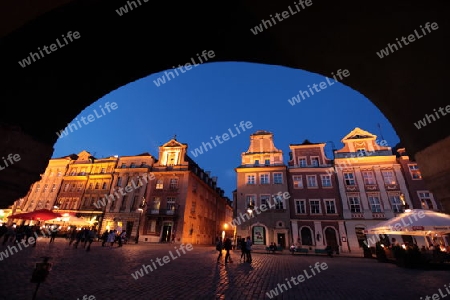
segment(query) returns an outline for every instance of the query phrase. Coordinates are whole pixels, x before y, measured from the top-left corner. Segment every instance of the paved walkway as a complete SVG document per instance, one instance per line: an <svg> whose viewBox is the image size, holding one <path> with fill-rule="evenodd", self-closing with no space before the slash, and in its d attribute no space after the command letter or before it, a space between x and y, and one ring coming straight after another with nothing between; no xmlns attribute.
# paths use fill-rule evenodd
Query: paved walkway
<svg viewBox="0 0 450 300"><path fill-rule="evenodd" d="M213 246L193 245L193 249L184 253L179 249L180 245L170 244L131 244L118 248L101 247L100 243L94 243L89 253L82 248L74 249L63 239L57 239L55 243L49 244L47 238L39 241L36 248L28 247L0 261L1 281L0 300L31 300L36 284L30 283L31 273L35 263L44 255L52 256L53 268L48 277L38 290L36 300L45 300L82 299L83 295L94 296L96 300L117 299L143 300L154 299L196 299L270 299L267 293L276 288L279 296L271 295L273 299L325 299L329 300L370 299L384 300L395 299L418 299L439 292L440 287L445 294L444 284L450 285L450 271L428 271L404 269L391 264L379 263L374 259L304 255L285 255L253 253L253 264L239 262L240 253L232 252L234 263L226 265L216 263L217 253ZM143 264L148 265L147 270L148 274L141 270L142 277L135 279L131 275L142 268ZM317 263L320 274L316 268L314 276L310 267ZM0 252L9 249L5 246L0 246ZM299 282L299 275L303 275L304 282ZM322 270L320 266L328 267Z"/></svg>

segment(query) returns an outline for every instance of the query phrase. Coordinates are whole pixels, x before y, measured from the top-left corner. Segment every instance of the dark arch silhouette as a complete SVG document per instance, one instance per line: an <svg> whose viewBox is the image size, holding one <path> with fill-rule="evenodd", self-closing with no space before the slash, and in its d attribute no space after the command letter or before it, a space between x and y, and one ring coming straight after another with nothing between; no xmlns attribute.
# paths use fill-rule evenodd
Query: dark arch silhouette
<svg viewBox="0 0 450 300"><path fill-rule="evenodd" d="M448 186L450 165L441 161L450 161L449 144L450 117L442 117L418 130L413 123L449 103L445 100L448 75L448 5L446 1L415 2L400 0L388 4L364 1L312 1L311 5L255 35L249 30L278 13L294 8L293 1L236 1L215 3L210 1L184 2L134 0L136 7L120 17L116 10L128 2L115 0L51 1L32 3L20 0L0 5L1 34L0 49L1 90L2 107L0 111L1 155L20 154L21 159L0 172L1 205L8 205L18 198L25 195L31 183L39 179L39 174L45 169L57 138L55 132L62 129L86 107L113 90L150 74L167 69L189 60L202 50L214 50L214 61L238 61L271 64L307 70L327 76L339 69L348 69L351 73L344 83L363 94L378 107L391 123L411 156L416 158L431 189L450 212L450 191ZM398 39L413 33L428 22L436 22L439 28L382 58L375 53ZM69 32L79 32L80 37L23 68L18 62L45 45L54 43Z"/></svg>

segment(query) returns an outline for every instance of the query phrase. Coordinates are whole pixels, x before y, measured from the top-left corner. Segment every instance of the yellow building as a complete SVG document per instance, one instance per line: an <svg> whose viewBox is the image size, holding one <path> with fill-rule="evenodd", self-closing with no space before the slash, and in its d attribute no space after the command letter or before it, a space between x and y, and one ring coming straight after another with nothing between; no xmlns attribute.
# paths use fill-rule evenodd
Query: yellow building
<svg viewBox="0 0 450 300"><path fill-rule="evenodd" d="M412 207L411 202L401 167L391 149L384 140L378 140L377 136L359 128L355 128L341 140L344 145L340 150L335 151L335 169L339 184L340 195L342 200L343 212L347 234L347 241L350 251L354 253L364 253L365 229L393 217L404 196L407 206Z"/></svg>
<svg viewBox="0 0 450 300"><path fill-rule="evenodd" d="M31 185L30 189L27 195L15 201L12 207L12 214L16 214L24 212L30 212L39 209L52 209L56 202L61 185L64 177L70 164L77 159L76 154L62 157L51 159L45 171L41 176L40 180ZM14 222L18 224L24 223L28 225L29 221L22 220L10 220L10 222Z"/></svg>
<svg viewBox="0 0 450 300"><path fill-rule="evenodd" d="M110 230L126 231L128 239L135 239L138 232L139 223L142 211L141 203L144 200L147 186L154 178L153 173L150 171L156 160L153 156L148 153L144 153L134 156L123 156L118 159L117 167L114 170L114 178L108 194L103 196L104 198L97 202L97 209L104 211L103 222L99 231Z"/></svg>

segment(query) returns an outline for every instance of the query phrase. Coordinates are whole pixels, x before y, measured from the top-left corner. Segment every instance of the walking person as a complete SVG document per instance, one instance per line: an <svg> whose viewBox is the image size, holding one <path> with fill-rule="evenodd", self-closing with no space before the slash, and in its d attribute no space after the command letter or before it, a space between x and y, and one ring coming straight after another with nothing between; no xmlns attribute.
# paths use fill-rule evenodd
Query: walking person
<svg viewBox="0 0 450 300"><path fill-rule="evenodd" d="M218 241L216 243L216 250L219 251L219 254L217 258L217 263L219 263L222 256L223 245L222 238L223 237L219 237Z"/></svg>
<svg viewBox="0 0 450 300"><path fill-rule="evenodd" d="M110 243L110 247L113 247L114 243L116 239L116 234L114 230L110 230L107 240L108 243Z"/></svg>
<svg viewBox="0 0 450 300"><path fill-rule="evenodd" d="M251 250L252 252L252 244L253 244L251 239L250 236L248 236L246 242L246 253L247 259L246 257L246 262L251 263L252 261Z"/></svg>
<svg viewBox="0 0 450 300"><path fill-rule="evenodd" d="M241 252L240 261L243 260L241 261L245 262L247 257L246 250L246 240L245 238L241 238L239 242L240 244Z"/></svg>
<svg viewBox="0 0 450 300"><path fill-rule="evenodd" d="M102 243L102 247L105 247L106 242L107 243L109 232L108 234L108 230L105 230L102 235L101 237Z"/></svg>
<svg viewBox="0 0 450 300"><path fill-rule="evenodd" d="M225 264L229 263L233 263L232 259L230 255L230 251L232 248L232 242L230 238L228 237L227 236L224 242L224 248L226 251L225 260Z"/></svg>
<svg viewBox="0 0 450 300"><path fill-rule="evenodd" d="M87 244L88 242L86 249L87 252L91 250L90 249L91 245L94 240L96 236L97 230L95 229L91 229L87 234L86 240L87 238Z"/></svg>

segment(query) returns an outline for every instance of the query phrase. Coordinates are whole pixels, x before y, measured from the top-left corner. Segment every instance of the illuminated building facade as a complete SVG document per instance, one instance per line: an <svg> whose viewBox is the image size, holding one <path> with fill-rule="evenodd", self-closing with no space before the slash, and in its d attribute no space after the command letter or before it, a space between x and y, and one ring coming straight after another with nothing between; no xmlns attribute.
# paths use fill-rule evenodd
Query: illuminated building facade
<svg viewBox="0 0 450 300"><path fill-rule="evenodd" d="M295 243L303 248L316 249L323 249L330 245L336 252L348 252L348 247L342 247L342 241L346 241L345 225L342 216L342 205L340 200L339 187L333 165L333 160L326 157L325 150L325 143L312 143L306 140L301 144L290 144L290 159L288 163L288 181L291 198L289 199L291 208L290 212L293 241Z"/></svg>
<svg viewBox="0 0 450 300"><path fill-rule="evenodd" d="M283 152L275 147L272 133L267 131L260 130L250 135L250 145L247 151L241 154L241 165L235 168L237 175L237 187L234 198L235 212L233 223L236 227L236 234L238 238L244 238L250 236L256 248L263 248L273 242L283 247L287 247L292 239L290 235L290 223L289 200L287 177L287 167L283 160Z"/></svg>
<svg viewBox="0 0 450 300"><path fill-rule="evenodd" d="M152 170L155 179L149 182L146 195L146 206L140 239L145 242L168 242L173 240L176 242L196 244L213 244L217 236L221 235L222 227L226 219L226 206L229 205L227 199L224 195L224 191L217 186L217 177L211 177L210 172L202 170L187 154L188 144L181 143L174 138L159 147L159 160L153 165Z"/></svg>

